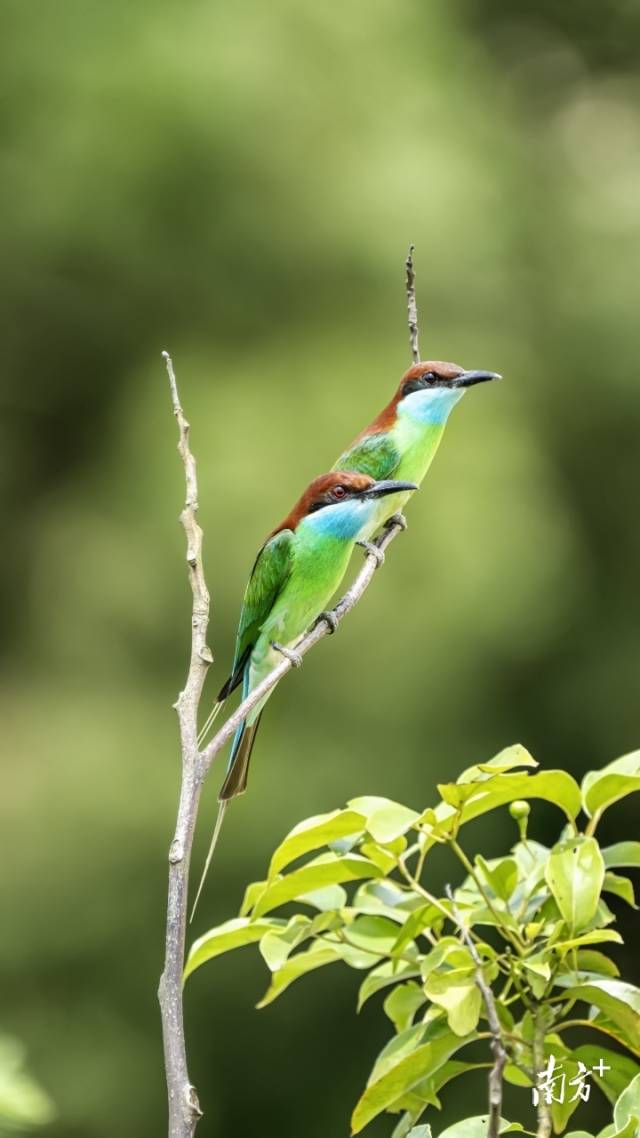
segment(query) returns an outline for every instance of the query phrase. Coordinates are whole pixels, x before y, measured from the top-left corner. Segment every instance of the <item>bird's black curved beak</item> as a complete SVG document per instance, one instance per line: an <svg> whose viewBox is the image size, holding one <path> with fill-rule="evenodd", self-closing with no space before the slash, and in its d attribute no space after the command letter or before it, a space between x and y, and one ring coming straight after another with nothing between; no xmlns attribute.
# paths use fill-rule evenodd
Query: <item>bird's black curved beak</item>
<svg viewBox="0 0 640 1138"><path fill-rule="evenodd" d="M500 374L487 371L477 370L473 370L464 372L453 381L452 386L456 388L460 387L464 388L472 386L479 383L503 379Z"/></svg>
<svg viewBox="0 0 640 1138"><path fill-rule="evenodd" d="M387 480L376 481L368 490L363 493L363 498L375 498L384 496L395 493L408 492L419 489L417 485L411 482Z"/></svg>

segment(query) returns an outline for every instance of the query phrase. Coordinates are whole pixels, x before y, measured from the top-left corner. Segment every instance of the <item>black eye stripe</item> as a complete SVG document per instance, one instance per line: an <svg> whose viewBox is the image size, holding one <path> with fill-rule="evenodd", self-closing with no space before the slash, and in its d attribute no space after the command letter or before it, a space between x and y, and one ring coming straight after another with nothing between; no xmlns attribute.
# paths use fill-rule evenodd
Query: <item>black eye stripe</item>
<svg viewBox="0 0 640 1138"><path fill-rule="evenodd" d="M343 502L348 498L352 496L352 492L347 487L339 486L325 492L322 497L311 504L307 513L312 513L331 505L336 504L336 502ZM336 494L335 490L342 490L343 493Z"/></svg>
<svg viewBox="0 0 640 1138"><path fill-rule="evenodd" d="M402 393L403 397L407 396L416 391L423 390L429 386L443 381L435 372L428 372L417 378L410 380L403 386Z"/></svg>

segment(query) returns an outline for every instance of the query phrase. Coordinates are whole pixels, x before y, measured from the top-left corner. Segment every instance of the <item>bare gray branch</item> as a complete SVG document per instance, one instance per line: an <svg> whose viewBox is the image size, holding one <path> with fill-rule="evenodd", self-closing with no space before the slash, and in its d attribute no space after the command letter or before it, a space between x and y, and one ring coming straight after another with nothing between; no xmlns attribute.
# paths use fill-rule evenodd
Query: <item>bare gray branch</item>
<svg viewBox="0 0 640 1138"><path fill-rule="evenodd" d="M197 1094L188 1076L182 1001L182 975L184 965L189 868L202 782L200 775L197 739L198 708L207 671L212 655L206 641L209 616L209 595L205 580L202 557L202 531L197 522L198 498L196 463L189 444L189 425L181 407L173 365L169 353L163 352L169 379L173 409L178 426L178 448L184 467L186 496L180 519L186 538L188 572L192 595L190 659L186 683L175 704L178 718L181 749L181 786L176 829L169 851L169 879L164 968L159 987L169 1108L169 1138L192 1138L201 1114Z"/></svg>

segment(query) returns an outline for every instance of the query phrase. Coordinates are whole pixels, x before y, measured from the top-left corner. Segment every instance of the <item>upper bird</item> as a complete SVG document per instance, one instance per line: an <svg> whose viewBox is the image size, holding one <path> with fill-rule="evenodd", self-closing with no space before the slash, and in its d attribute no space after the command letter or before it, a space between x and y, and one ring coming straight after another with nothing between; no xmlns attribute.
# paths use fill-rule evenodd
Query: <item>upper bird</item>
<svg viewBox="0 0 640 1138"><path fill-rule="evenodd" d="M218 695L218 700L208 724L222 703L241 683L244 699L278 663L278 653L287 654L324 609L343 578L355 543L368 531L382 499L395 500L417 488L415 483L407 480L376 480L367 473L337 471L322 475L313 480L287 516L270 534L257 555L246 589L241 613L231 674ZM263 707L269 697L270 691L251 711L238 728L234 738L226 777L219 794L221 807L198 896L215 846L226 802L245 790L250 758Z"/></svg>
<svg viewBox="0 0 640 1138"><path fill-rule="evenodd" d="M497 373L486 371L466 371L456 364L433 360L416 363L405 373L393 398L371 423L360 434L336 462L334 470L363 472L377 479L406 479L420 485L438 448L450 412L470 386L502 378ZM372 515L370 526L362 536L369 536L405 504L412 491L408 491L402 495L380 502Z"/></svg>

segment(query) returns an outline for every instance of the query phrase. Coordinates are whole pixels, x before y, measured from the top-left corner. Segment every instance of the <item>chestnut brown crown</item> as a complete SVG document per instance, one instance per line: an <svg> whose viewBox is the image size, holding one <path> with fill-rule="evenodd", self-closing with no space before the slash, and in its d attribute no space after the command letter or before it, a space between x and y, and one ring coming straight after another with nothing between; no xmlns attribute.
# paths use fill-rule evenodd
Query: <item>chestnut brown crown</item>
<svg viewBox="0 0 640 1138"><path fill-rule="evenodd" d="M270 537L286 529L294 530L303 518L318 509L359 495L373 486L375 479L365 474L349 472L333 471L314 478L287 516L272 532Z"/></svg>

